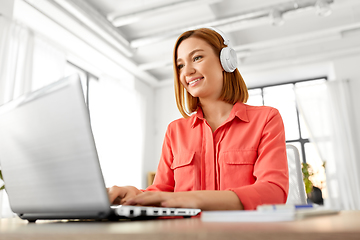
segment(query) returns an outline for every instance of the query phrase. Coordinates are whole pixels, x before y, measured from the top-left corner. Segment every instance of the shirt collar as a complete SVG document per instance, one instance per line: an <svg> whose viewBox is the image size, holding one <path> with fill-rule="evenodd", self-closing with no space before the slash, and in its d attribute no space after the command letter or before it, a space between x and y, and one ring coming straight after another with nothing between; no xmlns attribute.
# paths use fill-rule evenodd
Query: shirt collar
<svg viewBox="0 0 360 240"><path fill-rule="evenodd" d="M203 112L201 108L202 107L198 107L196 113L195 113L190 117L193 118L191 126L193 129L197 124L198 122L203 121L204 121Z"/></svg>
<svg viewBox="0 0 360 240"><path fill-rule="evenodd" d="M247 113L247 109L245 104L240 102L236 102L238 103L235 103L231 111L228 119L227 120L227 121L231 121L236 117L245 122L249 122L249 121ZM202 107L198 107L197 111L190 117L193 118L191 127L195 127L200 121L204 121L203 112L201 108Z"/></svg>
<svg viewBox="0 0 360 240"><path fill-rule="evenodd" d="M237 117L241 120L245 122L249 122L248 116L247 113L247 107L244 103L240 102L236 102L238 103L235 103L233 108L230 114L229 119L230 120L231 120L235 117Z"/></svg>

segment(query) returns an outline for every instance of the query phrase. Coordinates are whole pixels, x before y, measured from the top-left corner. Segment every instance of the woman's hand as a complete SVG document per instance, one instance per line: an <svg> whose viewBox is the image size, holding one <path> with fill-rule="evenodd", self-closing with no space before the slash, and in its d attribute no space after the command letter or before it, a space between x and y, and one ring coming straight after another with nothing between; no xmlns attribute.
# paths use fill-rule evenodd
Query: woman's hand
<svg viewBox="0 0 360 240"><path fill-rule="evenodd" d="M107 188L107 190L109 197L110 203L117 204L126 204L127 200L133 198L137 195L143 192L141 191L135 187L131 186L120 187L118 186L114 186L110 188Z"/></svg>
<svg viewBox="0 0 360 240"><path fill-rule="evenodd" d="M198 208L204 210L242 210L243 207L239 199L235 193L231 191L200 191L178 192L144 192L126 201L125 205L133 205L152 206L171 207L194 208Z"/></svg>

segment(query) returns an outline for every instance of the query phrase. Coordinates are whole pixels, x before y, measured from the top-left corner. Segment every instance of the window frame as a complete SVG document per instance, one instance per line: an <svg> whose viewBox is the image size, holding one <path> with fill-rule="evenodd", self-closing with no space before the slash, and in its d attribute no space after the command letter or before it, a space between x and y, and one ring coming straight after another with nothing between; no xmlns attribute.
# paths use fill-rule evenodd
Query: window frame
<svg viewBox="0 0 360 240"><path fill-rule="evenodd" d="M287 140L286 141L287 144L295 143L300 143L301 147L302 148L298 150L301 152L302 158L303 163L307 163L306 158L305 145L306 143L310 143L310 139L308 138L303 138L301 131L300 116L300 115L298 107L296 100L295 99L295 104L297 119L299 135L299 139ZM264 107L264 88L279 86L284 85L292 84L294 88L297 83L313 81L324 79L325 81L329 80L327 76L323 76L321 77L314 78L308 79L304 79L300 80L283 82L274 84L264 85L248 88L248 90L251 90L260 89L261 93L262 100L262 104Z"/></svg>

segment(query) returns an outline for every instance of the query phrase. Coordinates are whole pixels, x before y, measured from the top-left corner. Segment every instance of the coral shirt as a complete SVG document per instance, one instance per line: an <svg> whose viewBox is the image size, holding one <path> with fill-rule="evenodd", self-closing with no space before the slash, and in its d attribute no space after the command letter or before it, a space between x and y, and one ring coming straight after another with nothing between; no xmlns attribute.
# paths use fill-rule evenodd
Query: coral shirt
<svg viewBox="0 0 360 240"><path fill-rule="evenodd" d="M243 205L245 210L256 209L257 205L285 203L287 198L289 182L284 129L282 119L278 111L274 108L262 106L251 106L241 103L236 103L233 108L227 120L213 132L203 115L201 108L189 118L178 119L169 124L164 140L161 157L153 185L149 186L145 191L174 191L213 190L230 190L236 193Z"/></svg>

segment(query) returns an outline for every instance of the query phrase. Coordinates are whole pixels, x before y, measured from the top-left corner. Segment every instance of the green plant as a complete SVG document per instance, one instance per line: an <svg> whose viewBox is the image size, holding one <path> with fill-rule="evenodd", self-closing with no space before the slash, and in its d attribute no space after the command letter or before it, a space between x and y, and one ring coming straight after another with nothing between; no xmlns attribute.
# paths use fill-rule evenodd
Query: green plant
<svg viewBox="0 0 360 240"><path fill-rule="evenodd" d="M0 169L0 179L3 181L2 171ZM4 189L5 189L5 185L4 185L0 187L0 191Z"/></svg>
<svg viewBox="0 0 360 240"><path fill-rule="evenodd" d="M306 194L308 194L312 191L313 185L312 180L311 182L310 177L314 175L313 171L310 165L306 163L302 163L302 167L303 179L304 181Z"/></svg>

